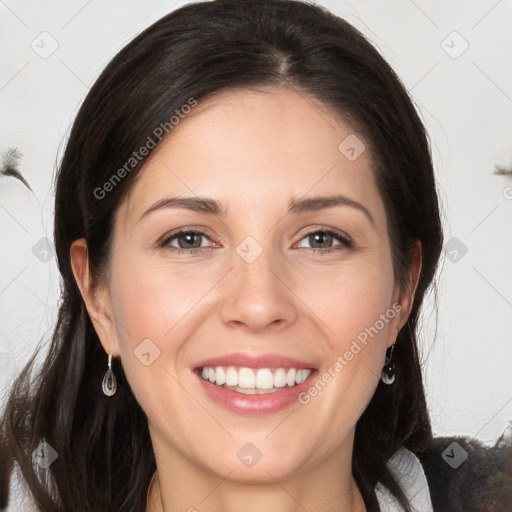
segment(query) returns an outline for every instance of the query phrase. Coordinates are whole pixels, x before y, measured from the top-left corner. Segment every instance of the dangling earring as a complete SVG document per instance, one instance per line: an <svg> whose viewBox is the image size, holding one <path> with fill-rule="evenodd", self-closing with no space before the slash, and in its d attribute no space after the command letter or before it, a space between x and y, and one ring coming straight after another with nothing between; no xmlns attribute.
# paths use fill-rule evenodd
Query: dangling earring
<svg viewBox="0 0 512 512"><path fill-rule="evenodd" d="M102 384L102 388L103 392L106 396L111 396L115 394L117 389L117 382L111 364L112 360L112 356L110 353L108 356L108 368L103 378Z"/></svg>
<svg viewBox="0 0 512 512"><path fill-rule="evenodd" d="M381 379L384 384L391 385L395 380L395 364L391 361L394 348L396 341L395 339L395 343L386 350L390 354L386 353L385 363L381 375ZM397 333L398 335L398 328Z"/></svg>

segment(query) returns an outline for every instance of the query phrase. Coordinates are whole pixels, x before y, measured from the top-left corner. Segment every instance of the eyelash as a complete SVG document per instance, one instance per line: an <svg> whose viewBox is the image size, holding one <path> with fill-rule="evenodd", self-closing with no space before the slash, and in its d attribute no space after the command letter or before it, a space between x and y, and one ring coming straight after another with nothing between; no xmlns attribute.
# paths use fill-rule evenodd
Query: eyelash
<svg viewBox="0 0 512 512"><path fill-rule="evenodd" d="M350 238L338 231L331 229L315 229L304 234L304 235L299 242L305 238L314 234L319 233L330 235L342 242L339 244L327 249L307 248L314 253L329 254L342 248L352 248L354 244ZM158 247L162 248L166 247L175 252L182 253L195 254L205 249L212 249L212 247L188 248L190 249L179 248L170 246L169 243L173 240L182 236L191 234L203 236L209 238L207 234L201 231L191 230L181 230L169 236L163 237L158 243Z"/></svg>

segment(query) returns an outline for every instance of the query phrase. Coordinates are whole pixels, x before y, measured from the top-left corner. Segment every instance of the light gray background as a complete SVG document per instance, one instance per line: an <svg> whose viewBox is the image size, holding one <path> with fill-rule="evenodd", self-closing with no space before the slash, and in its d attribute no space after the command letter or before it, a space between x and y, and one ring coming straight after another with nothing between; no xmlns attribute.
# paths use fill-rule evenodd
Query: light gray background
<svg viewBox="0 0 512 512"><path fill-rule="evenodd" d="M493 175L495 165L512 168L512 8L511 0L435 1L418 0L368 1L317 1L353 23L377 46L408 88L429 131L440 189L447 242L452 240L441 262L438 330L435 336L435 313L430 299L423 317L421 348L426 365L426 386L435 434L442 435L473 435L486 442L494 441L512 420L512 177ZM54 256L46 251L46 238L52 240L53 180L55 169L77 108L101 70L120 48L155 20L186 2L118 0L114 1L48 1L0 0L0 152L16 146L24 153L20 169L34 190L34 196L13 178L0 177L0 389L5 391L39 341L49 339L56 316L59 296L58 273Z"/></svg>

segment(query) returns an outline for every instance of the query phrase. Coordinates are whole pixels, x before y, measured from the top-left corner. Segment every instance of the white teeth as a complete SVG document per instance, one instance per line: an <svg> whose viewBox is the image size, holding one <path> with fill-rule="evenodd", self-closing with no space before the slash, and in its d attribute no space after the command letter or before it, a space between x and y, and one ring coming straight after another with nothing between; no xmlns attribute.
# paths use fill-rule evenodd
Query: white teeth
<svg viewBox="0 0 512 512"><path fill-rule="evenodd" d="M248 394L275 392L278 388L289 387L300 384L306 380L311 373L312 369L278 368L273 371L269 368L253 369L246 367L237 368L232 366L226 367L216 366L218 367L203 367L201 372L202 378L214 384Z"/></svg>
<svg viewBox="0 0 512 512"><path fill-rule="evenodd" d="M228 386L238 386L238 374L237 370L233 367L228 367L226 370L226 375L225 384Z"/></svg>
<svg viewBox="0 0 512 512"><path fill-rule="evenodd" d="M282 368L278 368L275 372L273 378L273 385L276 387L282 387L286 386L287 380L286 381L287 377L286 371ZM271 374L270 370L269 373Z"/></svg>
<svg viewBox="0 0 512 512"><path fill-rule="evenodd" d="M243 391L242 392L245 394L258 394L258 389L252 388L244 388L239 386L238 389Z"/></svg>
<svg viewBox="0 0 512 512"><path fill-rule="evenodd" d="M279 390L277 389L279 388L273 388L268 390L258 389L250 389L244 388L237 386L233 387L223 386L228 389L244 394L266 394L273 393Z"/></svg>
<svg viewBox="0 0 512 512"><path fill-rule="evenodd" d="M261 389L271 389L274 385L274 379L272 373L269 369L258 369L256 377L256 388Z"/></svg>
<svg viewBox="0 0 512 512"><path fill-rule="evenodd" d="M238 386L244 388L256 388L256 382L255 375L252 369L243 367L238 371Z"/></svg>
<svg viewBox="0 0 512 512"><path fill-rule="evenodd" d="M301 369L303 370L297 370L296 376L295 379L296 384L299 384L303 382L307 379L311 372L311 370Z"/></svg>
<svg viewBox="0 0 512 512"><path fill-rule="evenodd" d="M216 378L215 381L217 385L222 385L226 382L226 378L224 369L221 367L216 367L215 374Z"/></svg>

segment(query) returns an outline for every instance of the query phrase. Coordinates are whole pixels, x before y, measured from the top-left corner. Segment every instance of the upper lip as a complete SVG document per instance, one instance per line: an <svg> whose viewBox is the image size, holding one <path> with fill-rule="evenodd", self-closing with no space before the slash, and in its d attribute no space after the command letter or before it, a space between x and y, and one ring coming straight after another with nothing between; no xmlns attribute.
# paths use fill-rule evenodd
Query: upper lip
<svg viewBox="0 0 512 512"><path fill-rule="evenodd" d="M200 362L196 365L196 369L206 367L224 366L245 367L258 369L261 368L280 368L315 369L311 363L295 359L284 355L267 353L268 354L254 355L239 352L235 353L226 354L207 359Z"/></svg>

